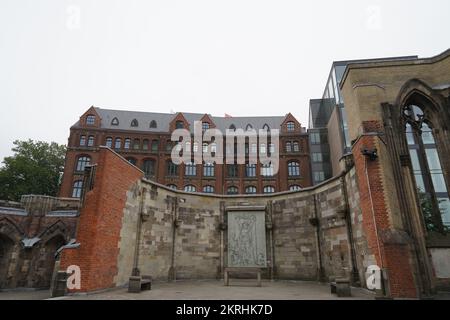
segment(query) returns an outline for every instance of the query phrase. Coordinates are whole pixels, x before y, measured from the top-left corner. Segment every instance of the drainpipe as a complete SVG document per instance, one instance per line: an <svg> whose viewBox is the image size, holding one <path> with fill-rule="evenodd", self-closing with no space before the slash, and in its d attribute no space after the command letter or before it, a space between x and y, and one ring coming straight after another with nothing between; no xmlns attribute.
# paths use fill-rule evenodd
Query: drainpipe
<svg viewBox="0 0 450 320"><path fill-rule="evenodd" d="M169 199L173 216L172 227L172 248L171 261L171 265L169 271L169 281L176 281L175 263L176 247L176 234L178 226L178 197L170 197Z"/></svg>
<svg viewBox="0 0 450 320"><path fill-rule="evenodd" d="M317 252L317 256L318 272L317 277L319 282L321 282L325 280L322 258L321 242L320 235L321 230L320 229L320 222L318 217L317 206L317 195L313 193L314 211L314 218L310 219L310 223L315 227L316 240Z"/></svg>
<svg viewBox="0 0 450 320"><path fill-rule="evenodd" d="M353 234L352 224L350 211L350 207L348 198L347 185L345 178L346 173L344 173L341 178L342 187L343 191L345 206L345 219L348 239L349 239L351 259L352 269L351 279L351 283L360 285L359 272L357 266L356 252Z"/></svg>

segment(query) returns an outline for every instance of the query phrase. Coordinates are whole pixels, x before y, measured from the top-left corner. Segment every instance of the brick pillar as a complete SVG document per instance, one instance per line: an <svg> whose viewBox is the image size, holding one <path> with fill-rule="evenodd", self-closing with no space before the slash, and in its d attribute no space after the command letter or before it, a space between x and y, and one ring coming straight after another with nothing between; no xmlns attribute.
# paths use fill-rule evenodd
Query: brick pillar
<svg viewBox="0 0 450 320"><path fill-rule="evenodd" d="M409 298L417 297L417 290L413 275L413 267L411 261L409 243L401 237L401 232L393 228L386 205L387 197L385 197L385 192L383 184L383 168L379 158L373 161L362 154L361 149L367 149L372 150L376 148L380 138L375 134L383 129L381 124L375 121L363 122L364 133L356 143L353 148L353 153L357 176L360 194L360 202L363 218L363 226L367 239L369 249L376 259L378 266L382 268L387 269L389 290L390 296L394 298L398 297Z"/></svg>
<svg viewBox="0 0 450 320"><path fill-rule="evenodd" d="M71 265L76 265L80 267L81 273L81 293L115 287L114 278L118 273L117 262L119 251L118 246L122 224L122 219L128 191L137 181L143 177L143 172L130 164L122 157L106 147L101 147L95 177L93 189L86 192L84 203L80 213L80 218L75 241L80 244L78 248L66 249L61 254L60 270L64 270Z"/></svg>

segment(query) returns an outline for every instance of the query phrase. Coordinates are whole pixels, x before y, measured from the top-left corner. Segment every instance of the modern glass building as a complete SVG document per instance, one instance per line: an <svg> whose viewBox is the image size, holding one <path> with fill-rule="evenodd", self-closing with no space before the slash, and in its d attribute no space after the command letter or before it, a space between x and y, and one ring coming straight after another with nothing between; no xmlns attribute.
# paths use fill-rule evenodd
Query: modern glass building
<svg viewBox="0 0 450 320"><path fill-rule="evenodd" d="M345 108L345 102L340 87L341 82L346 69L349 64L381 61L404 60L418 59L418 56L406 56L402 57L341 61L333 62L325 88L321 99L314 99L310 100L309 116L309 129L311 157L311 166L313 181L315 185L320 183L340 173L341 169L339 163L344 155L351 153L352 142L350 141L348 131L347 116Z"/></svg>

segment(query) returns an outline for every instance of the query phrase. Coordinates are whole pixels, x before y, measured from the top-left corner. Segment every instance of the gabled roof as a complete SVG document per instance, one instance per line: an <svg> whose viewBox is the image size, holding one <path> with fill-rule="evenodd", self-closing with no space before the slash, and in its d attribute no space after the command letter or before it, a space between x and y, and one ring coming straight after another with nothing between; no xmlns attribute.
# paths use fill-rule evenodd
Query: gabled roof
<svg viewBox="0 0 450 320"><path fill-rule="evenodd" d="M132 111L106 109L94 107L101 119L101 128L109 129L135 131L160 132L169 132L169 126L172 120L179 114ZM255 130L263 129L266 124L272 129L279 129L286 116L247 117L216 117L208 114L215 124L216 128L224 132L233 125L238 129L245 129L249 123ZM191 131L193 131L195 121L200 121L206 114L194 113L189 113L181 112L186 119L191 125ZM157 128L150 128L150 122L153 120L157 122ZM139 124L137 127L131 127L131 123L135 118ZM115 117L119 120L119 125L110 124ZM73 127L80 127L79 120Z"/></svg>

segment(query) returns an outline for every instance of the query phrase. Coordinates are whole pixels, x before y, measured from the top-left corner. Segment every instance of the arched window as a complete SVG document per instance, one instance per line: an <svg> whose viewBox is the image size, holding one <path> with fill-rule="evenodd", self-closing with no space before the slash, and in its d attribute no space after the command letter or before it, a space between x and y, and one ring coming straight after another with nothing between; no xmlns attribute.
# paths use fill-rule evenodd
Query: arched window
<svg viewBox="0 0 450 320"><path fill-rule="evenodd" d="M157 152L159 149L159 140L156 140L156 139L152 141L151 149L153 152Z"/></svg>
<svg viewBox="0 0 450 320"><path fill-rule="evenodd" d="M170 184L166 186L171 189L176 190L178 189L176 185L173 184Z"/></svg>
<svg viewBox="0 0 450 320"><path fill-rule="evenodd" d="M236 127L233 123L231 126L230 124L229 130L234 131L236 131Z"/></svg>
<svg viewBox="0 0 450 320"><path fill-rule="evenodd" d="M293 151L296 152L300 152L299 142L295 141L293 143Z"/></svg>
<svg viewBox="0 0 450 320"><path fill-rule="evenodd" d="M92 135L88 137L88 147L93 147L95 143L95 140L94 135L93 137Z"/></svg>
<svg viewBox="0 0 450 320"><path fill-rule="evenodd" d="M248 194L256 194L257 192L257 188L254 186L248 186L247 188L246 186L245 193Z"/></svg>
<svg viewBox="0 0 450 320"><path fill-rule="evenodd" d="M203 169L203 175L206 177L214 177L215 173L214 166L214 164L210 163L205 163Z"/></svg>
<svg viewBox="0 0 450 320"><path fill-rule="evenodd" d="M302 188L300 186L296 185L291 185L289 188L290 191L300 191Z"/></svg>
<svg viewBox="0 0 450 320"><path fill-rule="evenodd" d="M270 128L268 124L266 124L263 126L263 130L268 131L270 131Z"/></svg>
<svg viewBox="0 0 450 320"><path fill-rule="evenodd" d="M169 161L166 161L167 175L170 176L178 176L178 165L174 164L171 160L167 160Z"/></svg>
<svg viewBox="0 0 450 320"><path fill-rule="evenodd" d="M137 160L134 158L126 158L127 161L132 164L135 165L137 164Z"/></svg>
<svg viewBox="0 0 450 320"><path fill-rule="evenodd" d="M134 139L133 145L133 149L137 150L140 149L140 139Z"/></svg>
<svg viewBox="0 0 450 320"><path fill-rule="evenodd" d="M150 123L150 128L157 128L157 122L154 120L153 119Z"/></svg>
<svg viewBox="0 0 450 320"><path fill-rule="evenodd" d="M272 186L265 186L263 190L264 195L265 194L268 194L275 193L275 188Z"/></svg>
<svg viewBox="0 0 450 320"><path fill-rule="evenodd" d="M286 125L287 131L290 132L295 131L295 123L293 122L288 122Z"/></svg>
<svg viewBox="0 0 450 320"><path fill-rule="evenodd" d="M149 141L148 139L144 139L143 142L142 149L145 150L149 150Z"/></svg>
<svg viewBox="0 0 450 320"><path fill-rule="evenodd" d="M234 186L231 186L227 188L227 194L230 195L237 195L239 193L238 188Z"/></svg>
<svg viewBox="0 0 450 320"><path fill-rule="evenodd" d="M72 196L72 198L81 198L83 185L83 181L79 180L80 181L75 181L73 185Z"/></svg>
<svg viewBox="0 0 450 320"><path fill-rule="evenodd" d="M247 124L246 129L246 131L249 131L253 129L253 126L251 124Z"/></svg>
<svg viewBox="0 0 450 320"><path fill-rule="evenodd" d="M89 125L93 125L95 124L96 116L94 115L87 115L86 120L86 124Z"/></svg>
<svg viewBox="0 0 450 320"><path fill-rule="evenodd" d="M300 166L298 162L296 161L290 161L288 164L288 176L292 177L296 177L300 176Z"/></svg>
<svg viewBox="0 0 450 320"><path fill-rule="evenodd" d="M144 173L147 178L154 177L155 175L156 161L152 159L147 159L143 161L143 166L142 171L143 169Z"/></svg>
<svg viewBox="0 0 450 320"><path fill-rule="evenodd" d="M131 122L131 127L138 127L139 125L138 120L137 119L133 119Z"/></svg>
<svg viewBox="0 0 450 320"><path fill-rule="evenodd" d="M206 193L214 193L214 187L209 185L203 187L203 192Z"/></svg>
<svg viewBox="0 0 450 320"><path fill-rule="evenodd" d="M131 140L130 138L126 138L124 142L124 149L130 149L131 145Z"/></svg>
<svg viewBox="0 0 450 320"><path fill-rule="evenodd" d="M121 149L121 138L116 138L115 141L115 147L113 148L117 149Z"/></svg>
<svg viewBox="0 0 450 320"><path fill-rule="evenodd" d="M80 156L77 161L76 171L79 172L84 172L86 166L89 165L91 160L90 157L86 156Z"/></svg>
<svg viewBox="0 0 450 320"><path fill-rule="evenodd" d="M79 146L85 146L86 144L86 137L85 135L81 135L80 137Z"/></svg>
<svg viewBox="0 0 450 320"><path fill-rule="evenodd" d="M113 126L118 126L119 125L119 121L117 117L116 117L112 119L111 124Z"/></svg>
<svg viewBox="0 0 450 320"><path fill-rule="evenodd" d="M287 142L286 145L286 152L292 152L292 143L291 142Z"/></svg>
<svg viewBox="0 0 450 320"><path fill-rule="evenodd" d="M436 142L432 129L433 125L429 122L421 108L415 105L409 105L404 108L404 115L406 122L406 137L418 194L425 222L426 228L430 231L444 232L449 230L450 226L450 200L446 183L442 168L441 158L438 153Z"/></svg>
<svg viewBox="0 0 450 320"><path fill-rule="evenodd" d="M185 175L188 176L195 176L197 175L196 170L196 164L192 162L190 162L185 164Z"/></svg>
<svg viewBox="0 0 450 320"><path fill-rule="evenodd" d="M112 148L113 138L111 137L107 137L106 139L106 143L105 145L110 148Z"/></svg>
<svg viewBox="0 0 450 320"><path fill-rule="evenodd" d="M185 192L196 192L196 187L192 185L186 185L184 189Z"/></svg>

